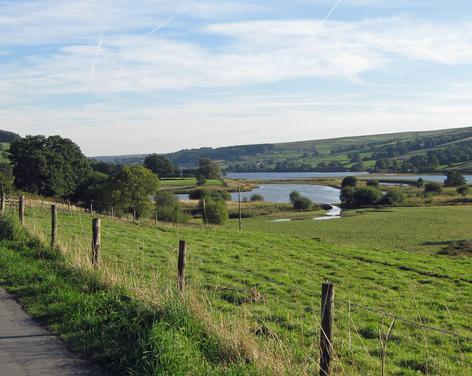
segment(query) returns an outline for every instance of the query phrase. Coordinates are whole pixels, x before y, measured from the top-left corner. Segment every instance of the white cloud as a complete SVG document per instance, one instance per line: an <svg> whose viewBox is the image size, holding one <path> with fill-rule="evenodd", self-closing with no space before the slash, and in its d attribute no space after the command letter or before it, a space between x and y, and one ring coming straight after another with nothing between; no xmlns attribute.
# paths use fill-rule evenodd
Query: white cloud
<svg viewBox="0 0 472 376"><path fill-rule="evenodd" d="M97 46L98 35L89 43L76 43L65 46L52 55L29 57L23 65L16 64L6 71L1 80L11 83L19 93L105 93L197 87L215 87L236 86L310 77L355 79L365 72L388 67L396 60L418 60L442 64L472 64L472 24L443 25L395 18L391 19L372 19L352 22L332 21L325 22L312 20L260 21L209 24L199 31L215 37L226 38L219 45L210 47L202 43L166 38L159 35L151 35L147 38L134 34L122 34L102 35L102 42Z"/></svg>
<svg viewBox="0 0 472 376"><path fill-rule="evenodd" d="M254 19L265 12L260 7L271 5L269 1L232 1L112 0L75 2L54 0L0 1L0 55L11 54L0 61L0 123L22 133L60 133L77 140L89 154L148 151L170 151L186 146L256 142L283 141L293 135L296 139L330 137L340 134L339 128L347 133L386 132L406 129L435 128L466 125L472 114L466 103L472 95L469 87L444 92L444 100L421 98L410 104L408 98L402 102L341 99L334 91L322 98L288 96L283 99L247 97L237 98L234 93L252 85L284 81L290 91L290 79L319 78L335 83L339 93L343 82L361 82L369 72L394 74L421 62L422 70L440 66L472 65L472 23L444 23L399 17L323 21L323 12L318 19ZM190 100L179 106L120 105L111 101L116 96L125 100L130 92L144 96L165 89L185 90L191 88L203 94L207 88L228 88L228 99ZM60 100L63 94L80 94L97 98L100 103L95 106L85 106ZM340 6L389 6L386 0L343 0ZM331 10L336 1L317 0L312 2ZM410 82L398 82L406 86L396 92L409 91Z"/></svg>

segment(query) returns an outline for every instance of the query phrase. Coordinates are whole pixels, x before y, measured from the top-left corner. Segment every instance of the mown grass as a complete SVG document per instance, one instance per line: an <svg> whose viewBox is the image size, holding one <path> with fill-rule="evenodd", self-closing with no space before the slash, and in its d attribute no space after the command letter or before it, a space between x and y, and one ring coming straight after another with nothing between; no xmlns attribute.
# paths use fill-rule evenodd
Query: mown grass
<svg viewBox="0 0 472 376"><path fill-rule="evenodd" d="M267 345L283 367L281 373L306 374L317 372L320 294L321 283L329 279L337 285L335 344L337 358L335 366L336 375L378 375L380 367L379 352L379 331L386 331L390 323L387 317L359 308L355 304L401 315L418 324L425 324L453 331L463 336L471 336L472 288L472 259L408 251L408 235L400 243L396 240L401 231L415 233L406 222L391 238L392 247L386 239L377 245L380 235L363 244L363 235L354 236L358 231L375 234L384 227L378 221L390 213L378 213L378 217L350 229L356 219L347 218L337 222L314 223L315 226L342 226L328 238L321 230L293 235L296 227L304 222L279 223L280 227L264 228L259 220L245 220L243 233L238 233L235 229L197 226L175 227L161 225L156 228L145 224L135 225L105 218L102 225L102 267L120 275L130 294L139 297L142 290L151 288L158 297L175 284L176 252L179 238L188 241L187 277L190 288L199 293L213 321L231 323L232 329L241 331L233 340L255 340L262 349ZM458 339L433 331L397 322L388 346L387 361L387 375L468 375L472 370L472 343L465 339ZM89 262L90 233L90 215L61 212L59 222L60 243L66 255ZM27 208L27 222L30 230L47 236L50 226L49 209ZM441 232L434 227L426 230L431 214L416 217L417 221L423 220L424 236L428 230L434 242L450 240L448 229ZM462 225L462 234L466 233L467 224ZM368 213L357 218L368 218ZM289 231L286 225L295 226ZM280 364L273 368L280 370Z"/></svg>

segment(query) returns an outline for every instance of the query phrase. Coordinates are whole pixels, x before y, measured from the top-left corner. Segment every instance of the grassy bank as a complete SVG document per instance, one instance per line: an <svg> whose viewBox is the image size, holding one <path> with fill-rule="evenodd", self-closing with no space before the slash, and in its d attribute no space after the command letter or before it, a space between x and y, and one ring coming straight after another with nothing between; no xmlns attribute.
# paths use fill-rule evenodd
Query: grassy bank
<svg viewBox="0 0 472 376"><path fill-rule="evenodd" d="M189 297L180 297L171 289L160 295L159 302L150 303L142 299L137 299L123 286L110 283L109 279L97 272L74 266L67 257L44 246L39 242L26 235L18 224L10 218L3 218L0 223L3 235L0 244L0 278L4 287L17 296L27 311L57 334L70 345L72 349L88 357L92 361L102 365L113 374L146 375L246 375L255 374L256 370L246 358L222 342L222 338L209 330L190 308L192 304Z"/></svg>
<svg viewBox="0 0 472 376"><path fill-rule="evenodd" d="M321 232L296 236L283 231L283 226L273 232L262 229L250 229L250 221L245 222L245 232L241 234L230 228L196 226L178 227L160 225L156 228L146 224L135 224L104 218L102 225L102 271L108 270L126 290L128 295L147 301L160 300L175 282L176 250L179 238L188 241L187 280L191 289L198 293L210 323L223 323L227 331L217 330L218 337L233 345L242 341L248 344L238 348L250 358L262 362L266 353L266 361L282 374L310 374L317 372L320 293L321 283L328 280L337 284L335 331L336 375L378 375L380 366L379 355L379 332L385 333L391 321L380 312L389 312L406 318L414 324L398 321L388 344L387 370L390 375L468 375L472 369L472 343L464 338L472 333L470 318L472 295L471 258L432 254L391 247L385 241L383 247L370 247L353 241L350 246L319 241ZM76 267L85 268L90 262L90 216L82 213L70 213L63 210L60 214L59 229L60 243L65 255ZM50 230L49 209L27 208L27 227L46 240ZM457 333L462 337L458 338L425 328L426 325ZM349 242L349 235L345 234L336 236ZM435 238L447 240L447 232ZM377 312L368 311L361 307L369 307Z"/></svg>

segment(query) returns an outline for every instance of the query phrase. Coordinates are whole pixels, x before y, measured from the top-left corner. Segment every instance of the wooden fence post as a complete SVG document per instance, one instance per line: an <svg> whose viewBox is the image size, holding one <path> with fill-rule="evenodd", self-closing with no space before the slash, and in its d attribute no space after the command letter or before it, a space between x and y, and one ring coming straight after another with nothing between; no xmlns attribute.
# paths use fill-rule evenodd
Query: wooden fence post
<svg viewBox="0 0 472 376"><path fill-rule="evenodd" d="M184 240L180 240L179 243L178 265L178 287L180 292L183 292L185 288L185 269L186 259L185 261L186 253L186 243Z"/></svg>
<svg viewBox="0 0 472 376"><path fill-rule="evenodd" d="M57 207L54 203L51 207L51 248L55 248L57 244Z"/></svg>
<svg viewBox="0 0 472 376"><path fill-rule="evenodd" d="M24 195L20 195L19 200L19 217L21 224L24 224L25 206L25 199Z"/></svg>
<svg viewBox="0 0 472 376"><path fill-rule="evenodd" d="M92 242L92 264L96 269L99 265L100 259L100 249L101 237L100 233L101 223L100 219L96 218L95 217L92 221L92 235L93 233Z"/></svg>
<svg viewBox="0 0 472 376"><path fill-rule="evenodd" d="M111 209L111 217L114 218L114 207L112 204Z"/></svg>
<svg viewBox="0 0 472 376"><path fill-rule="evenodd" d="M321 311L321 322L320 345L320 376L331 376L332 367L331 362L333 355L333 326L334 304L334 293L335 289L334 284L328 283L322 284Z"/></svg>
<svg viewBox="0 0 472 376"><path fill-rule="evenodd" d="M239 231L241 231L242 227L242 220L241 203L241 188L239 184L238 186L238 200L239 222L238 221L239 227Z"/></svg>
<svg viewBox="0 0 472 376"><path fill-rule="evenodd" d="M3 188L3 184L2 187L0 194L0 207L1 215L4 215L5 213L6 198L4 189Z"/></svg>

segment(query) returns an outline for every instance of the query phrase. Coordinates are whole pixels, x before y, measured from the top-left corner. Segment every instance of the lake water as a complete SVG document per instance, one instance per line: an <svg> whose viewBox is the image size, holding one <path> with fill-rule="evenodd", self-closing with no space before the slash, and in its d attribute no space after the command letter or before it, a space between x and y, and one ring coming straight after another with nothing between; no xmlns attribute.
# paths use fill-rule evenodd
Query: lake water
<svg viewBox="0 0 472 376"><path fill-rule="evenodd" d="M342 177L348 176L367 175L369 172L249 172L245 173L228 173L226 177L233 179L246 179L269 180L297 179L317 178Z"/></svg>
<svg viewBox="0 0 472 376"><path fill-rule="evenodd" d="M402 174L372 174L372 177L376 179L390 179L395 180L393 179L402 180L415 181L421 178L425 181L430 181L434 182L443 183L446 178L446 175L424 174L410 174L406 175ZM472 183L472 175L463 175L468 183Z"/></svg>
<svg viewBox="0 0 472 376"><path fill-rule="evenodd" d="M339 189L326 186L301 184L264 184L249 192L241 192L241 200L245 198L249 201L253 194L260 194L264 197L264 201L279 203L289 203L289 196L292 191L298 191L300 194L309 198L314 202L320 204L324 204L339 203ZM232 193L232 201L238 201L238 193ZM179 199L188 199L188 195L184 194L178 194Z"/></svg>
<svg viewBox="0 0 472 376"><path fill-rule="evenodd" d="M315 185L297 184L262 184L257 188L249 192L241 192L242 199L246 198L249 200L253 194L261 194L266 202L289 203L289 194L293 191L297 191L301 194L309 198L314 202L320 204L331 204L339 203L339 189L325 186ZM341 178L347 176L369 175L365 172L350 173L346 172L278 172L274 173L270 172L258 172L256 173L229 173L228 177L234 179L280 180L289 179L293 180L311 178L336 177ZM372 179L392 179L417 181L421 176L425 181L444 182L445 175L423 174L412 174L408 175L400 174L372 174ZM472 184L472 175L465 175L467 181ZM236 202L238 198L237 193L232 193L232 200ZM179 199L188 199L188 195L183 194L178 195Z"/></svg>
<svg viewBox="0 0 472 376"><path fill-rule="evenodd" d="M300 194L309 198L314 202L320 204L330 204L339 202L339 189L326 186L299 184L264 184L249 192L241 192L242 199L247 198L249 201L252 194L260 194L264 197L264 201L280 203L289 203L289 196L292 191L298 191ZM232 200L237 201L238 197L238 193L232 193Z"/></svg>
<svg viewBox="0 0 472 376"><path fill-rule="evenodd" d="M249 172L247 173L228 173L227 176L232 179L245 179L268 180L299 179L336 177L341 178L347 176L364 176L370 174L367 172ZM420 177L426 181L430 181L442 183L445 180L446 176L441 174L372 174L372 178L381 179L393 179L417 181ZM472 175L464 175L468 183L472 183Z"/></svg>

